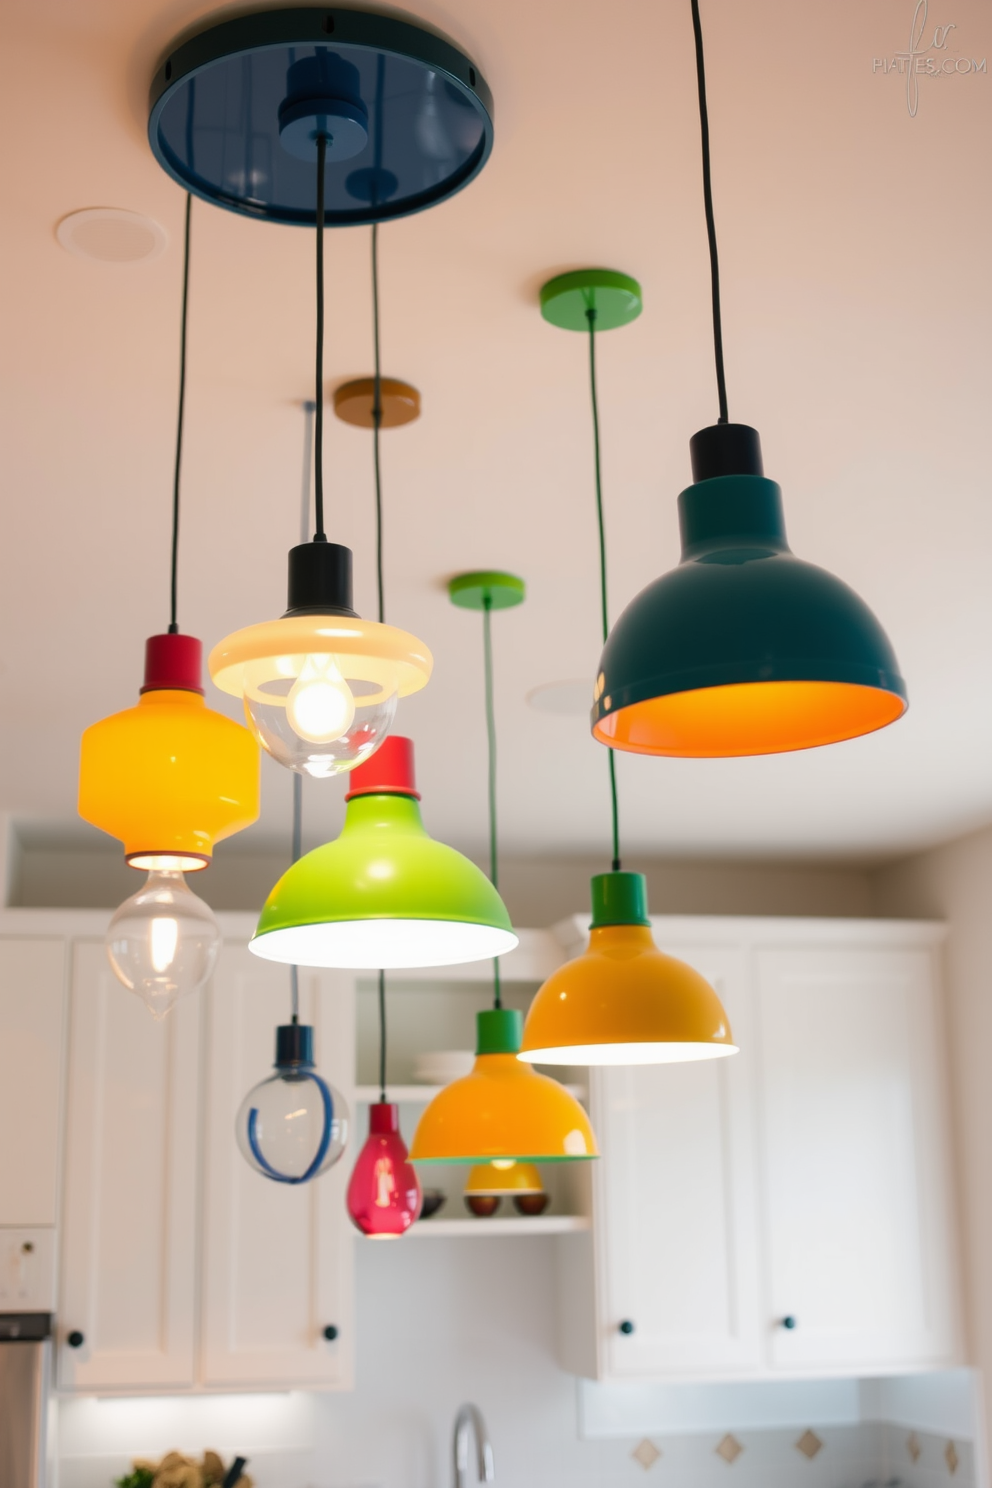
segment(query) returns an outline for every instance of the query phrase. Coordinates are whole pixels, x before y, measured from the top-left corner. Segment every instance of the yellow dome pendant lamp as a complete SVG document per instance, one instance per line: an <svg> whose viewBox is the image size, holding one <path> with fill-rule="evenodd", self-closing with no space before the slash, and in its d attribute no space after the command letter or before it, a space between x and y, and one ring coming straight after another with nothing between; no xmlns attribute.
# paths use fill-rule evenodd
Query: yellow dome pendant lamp
<svg viewBox="0 0 992 1488"><path fill-rule="evenodd" d="M315 537L290 550L288 607L281 619L250 626L225 638L212 651L208 663L212 679L220 689L243 699L247 721L264 749L284 766L319 779L350 770L370 757L390 732L398 699L424 688L432 670L432 655L419 639L391 625L360 620L352 605L352 550L327 540L324 525L323 472L323 387L325 178L330 140L326 117L309 136L293 136L286 149L316 161L316 224Z"/></svg>
<svg viewBox="0 0 992 1488"><path fill-rule="evenodd" d="M527 1015L519 1059L554 1065L626 1065L697 1060L737 1053L727 1017L716 991L689 965L658 950L651 934L644 875L621 870L616 762L611 749L608 753L613 849L612 870L591 879L593 915L587 952L558 969L540 988ZM596 508L599 549L601 625L604 641L609 633L605 528L601 469L596 350L596 332L627 325L641 313L641 289L636 280L614 271L591 269L560 276L544 286L541 295L542 314L554 325L588 334Z"/></svg>
<svg viewBox="0 0 992 1488"><path fill-rule="evenodd" d="M145 678L138 705L91 725L82 735L78 800L79 816L122 841L129 866L148 871L147 884L117 910L107 932L109 962L123 985L141 997L156 1018L164 1016L176 1000L206 984L220 946L220 932L210 908L189 890L182 875L208 867L216 843L251 825L259 817L259 750L247 729L206 707L201 682L201 642L177 631L177 587L179 503L185 393L191 198L186 196L179 399L173 494L170 625L167 633L150 637L146 644Z"/></svg>
<svg viewBox="0 0 992 1488"><path fill-rule="evenodd" d="M787 543L780 487L764 477L758 431L729 421L723 358L718 255L712 198L703 47L698 0L691 0L701 133L704 198L711 268L714 345L719 405L718 424L699 431L690 441L693 483L678 496L683 557L678 567L650 584L624 610L605 644L596 682L591 723L595 738L614 749L680 757L731 757L794 751L839 742L879 730L900 718L907 708L907 692L892 646L874 614L853 590L825 570L795 557Z"/></svg>
<svg viewBox="0 0 992 1488"><path fill-rule="evenodd" d="M446 1086L424 1109L410 1148L410 1160L468 1164L554 1162L587 1160L599 1155L589 1117L576 1099L558 1082L531 1069L517 1057L521 1045L522 1017L519 1011L503 1007L499 963L494 961L494 1007L477 1014L476 1060L470 1073ZM491 632L491 611L517 606L524 600L524 581L499 572L475 572L451 580L448 594L457 606L483 611L488 769L490 875L495 887L498 881L495 729Z"/></svg>
<svg viewBox="0 0 992 1488"><path fill-rule="evenodd" d="M498 1197L520 1195L531 1196L543 1194L544 1190L539 1171L535 1164L504 1159L473 1166L469 1174L464 1191L465 1196Z"/></svg>

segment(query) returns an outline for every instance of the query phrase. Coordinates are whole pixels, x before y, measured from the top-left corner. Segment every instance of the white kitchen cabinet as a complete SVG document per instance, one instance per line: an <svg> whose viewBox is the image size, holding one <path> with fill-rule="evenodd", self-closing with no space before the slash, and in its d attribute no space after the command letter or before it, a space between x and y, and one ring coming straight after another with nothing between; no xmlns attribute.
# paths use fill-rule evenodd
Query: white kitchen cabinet
<svg viewBox="0 0 992 1488"><path fill-rule="evenodd" d="M62 1258L57 1377L61 1389L88 1391L128 1387L164 1390L191 1387L195 1377L195 1312L197 1232L197 1149L199 1125L199 998L182 999L163 1022L155 1022L140 999L126 992L110 970L102 940L75 942L71 985Z"/></svg>
<svg viewBox="0 0 992 1488"><path fill-rule="evenodd" d="M365 1133L352 1129L346 1154L325 1176L304 1186L285 1185L267 1179L249 1168L235 1144L235 1116L246 1093L272 1071L276 1025L289 1022L290 968L259 960L243 944L226 946L207 999L207 1090L204 1213L201 1380L208 1387L283 1386L346 1388L351 1386L354 1346L352 1315L352 1238L345 1208L346 1181ZM354 977L300 968L300 1021L313 1024L317 1065L354 1111ZM333 1341L323 1335L328 1326L338 1330Z"/></svg>
<svg viewBox="0 0 992 1488"><path fill-rule="evenodd" d="M595 1070L591 1084L593 1121L603 1154L595 1179L593 1234L559 1239L560 1356L563 1367L595 1379L734 1378L868 1373L943 1366L957 1361L956 1264L937 967L940 927L906 923L686 919L655 921L657 942L715 981L742 1051L731 1059L696 1064Z"/></svg>
<svg viewBox="0 0 992 1488"><path fill-rule="evenodd" d="M824 947L759 949L756 954L758 1092L766 1243L767 1292L772 1322L791 1317L795 1327L773 1326L770 1359L775 1368L898 1366L951 1357L953 1342L949 1213L951 1204L940 1076L941 1039L931 954L926 949Z"/></svg>
<svg viewBox="0 0 992 1488"><path fill-rule="evenodd" d="M750 1128L749 1064L737 1057L670 1067L640 1066L594 1071L592 1086L594 1124L604 1154L594 1173L594 1206L605 1220L597 1227L599 1282L606 1319L604 1368L613 1378L636 1377L660 1368L690 1372L758 1367L760 1352L754 1212L753 1145ZM740 950L697 946L678 949L719 990L737 1040L747 1047L752 1039ZM619 1331L624 1320L635 1323L630 1334Z"/></svg>
<svg viewBox="0 0 992 1488"><path fill-rule="evenodd" d="M65 974L65 947L58 938L0 938L0 1134L0 1227L54 1227L57 1213L59 1144L61 1128Z"/></svg>

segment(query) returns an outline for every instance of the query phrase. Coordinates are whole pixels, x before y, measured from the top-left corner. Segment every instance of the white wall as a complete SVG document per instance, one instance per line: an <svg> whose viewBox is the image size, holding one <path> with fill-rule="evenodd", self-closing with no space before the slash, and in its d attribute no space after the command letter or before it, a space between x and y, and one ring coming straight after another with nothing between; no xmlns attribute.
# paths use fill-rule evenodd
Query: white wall
<svg viewBox="0 0 992 1488"><path fill-rule="evenodd" d="M945 949L946 990L957 1179L967 1290L966 1326L971 1360L984 1371L986 1419L992 1419L992 1130L992 832L991 827L874 873L873 880L874 912L880 915L945 919L950 927Z"/></svg>

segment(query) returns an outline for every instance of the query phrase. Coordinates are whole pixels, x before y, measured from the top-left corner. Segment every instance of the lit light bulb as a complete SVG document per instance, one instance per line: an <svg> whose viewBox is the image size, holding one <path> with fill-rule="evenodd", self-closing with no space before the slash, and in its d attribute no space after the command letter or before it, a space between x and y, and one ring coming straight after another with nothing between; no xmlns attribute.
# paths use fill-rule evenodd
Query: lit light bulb
<svg viewBox="0 0 992 1488"><path fill-rule="evenodd" d="M178 998L194 992L206 984L214 968L221 944L221 931L209 906L189 889L181 871L153 870L141 890L123 903L112 917L106 938L108 958L117 977L127 989L143 999L155 1019L163 1018Z"/></svg>
<svg viewBox="0 0 992 1488"><path fill-rule="evenodd" d="M338 1161L345 1149L349 1130L349 1111L341 1094L315 1071L313 1056L313 1031L311 1026L294 1023L277 1027L275 1073L254 1087L243 1100L236 1119L236 1137L239 1149L250 1166L271 1181L296 1185L316 1179Z"/></svg>
<svg viewBox="0 0 992 1488"><path fill-rule="evenodd" d="M369 1105L369 1135L356 1161L347 1192L348 1213L356 1227L369 1238L383 1239L401 1237L419 1217L423 1200L421 1187L416 1173L408 1158L408 1150L399 1130L399 1107L394 1103L381 1101Z"/></svg>
<svg viewBox="0 0 992 1488"><path fill-rule="evenodd" d="M286 704L288 720L295 732L306 741L319 744L332 742L344 737L355 719L355 700L332 655L325 653L307 656L304 666L289 692Z"/></svg>

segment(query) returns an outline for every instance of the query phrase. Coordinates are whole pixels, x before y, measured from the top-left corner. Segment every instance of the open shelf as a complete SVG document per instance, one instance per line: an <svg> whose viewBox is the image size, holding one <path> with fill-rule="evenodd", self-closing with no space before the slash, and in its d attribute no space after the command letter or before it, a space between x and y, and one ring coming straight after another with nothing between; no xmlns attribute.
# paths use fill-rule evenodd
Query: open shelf
<svg viewBox="0 0 992 1488"><path fill-rule="evenodd" d="M461 1238L471 1236L491 1237L495 1236L552 1235L584 1231L590 1228L590 1218L579 1215L552 1215L530 1217L516 1216L504 1218L434 1218L416 1223L408 1233L410 1238Z"/></svg>
<svg viewBox="0 0 992 1488"><path fill-rule="evenodd" d="M425 1105L436 1097L444 1087L424 1084L387 1084L387 1098L394 1103L405 1103ZM379 1101L380 1089L378 1085L360 1085L355 1088L355 1098L357 1103L373 1103ZM566 1084L564 1088L577 1099L584 1102L587 1095L586 1086L577 1084Z"/></svg>

